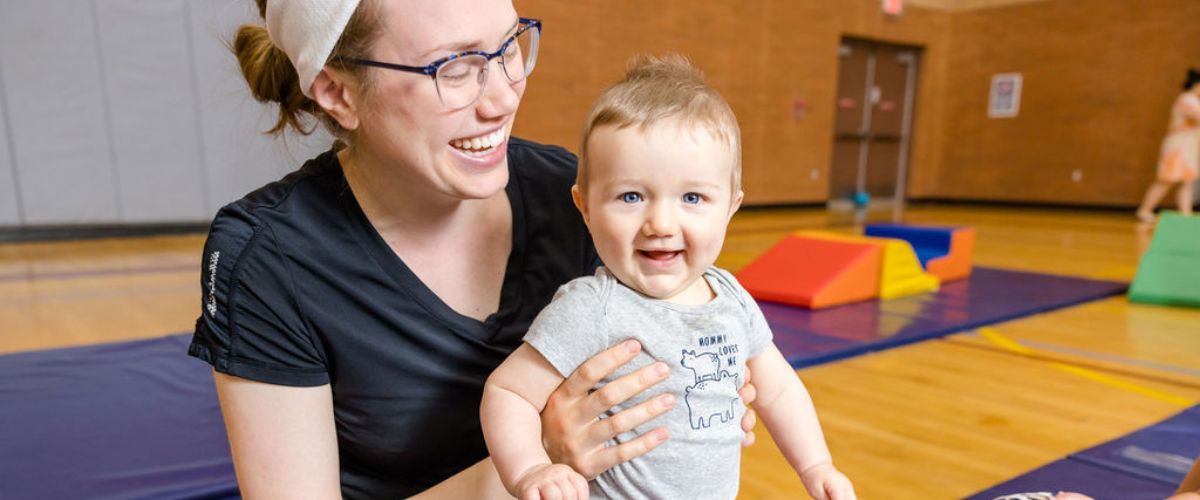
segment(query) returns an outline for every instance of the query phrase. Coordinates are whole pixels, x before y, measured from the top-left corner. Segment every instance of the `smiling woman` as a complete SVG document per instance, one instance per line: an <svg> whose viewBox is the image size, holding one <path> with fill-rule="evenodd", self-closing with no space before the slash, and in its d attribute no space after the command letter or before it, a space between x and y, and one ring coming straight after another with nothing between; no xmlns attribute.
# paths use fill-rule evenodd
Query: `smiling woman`
<svg viewBox="0 0 1200 500"><path fill-rule="evenodd" d="M280 118L270 132L302 127L313 115L340 139L331 150L306 162L299 170L224 207L214 219L202 256L203 307L188 354L212 364L242 493L247 497L396 498L424 492L431 497L480 498L504 494L479 429L479 405L485 378L520 343L533 318L562 283L594 271L600 261L569 194L576 168L576 158L565 150L510 137L513 119L537 59L541 21L518 16L509 0L295 0L257 2L267 26L241 26L233 47L254 97L280 106ZM560 386L543 414L544 443L553 459L591 477L658 444L649 437L607 447L607 440L670 409L642 406L620 412L622 426L609 426L596 418L609 407L590 389L641 350L636 342L598 353ZM622 402L663 379L648 367L613 380L603 400Z"/></svg>

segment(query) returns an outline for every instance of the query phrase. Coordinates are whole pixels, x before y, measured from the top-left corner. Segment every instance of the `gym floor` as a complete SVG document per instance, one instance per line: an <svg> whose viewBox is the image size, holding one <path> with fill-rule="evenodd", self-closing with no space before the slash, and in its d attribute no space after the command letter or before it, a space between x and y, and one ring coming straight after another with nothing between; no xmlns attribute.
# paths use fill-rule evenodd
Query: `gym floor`
<svg viewBox="0 0 1200 500"><path fill-rule="evenodd" d="M1133 304L1119 296L800 370L799 374L813 396L837 465L853 479L861 498L956 498L974 493L1072 453L1152 424L1200 401L1199 310ZM0 244L0 354L147 338L189 331L199 313L201 235ZM923 224L963 224L977 227L975 263L982 266L1129 282L1152 231L1124 212L967 206L917 205L902 213L903 222ZM736 271L790 231L819 228L852 233L855 217L819 208L745 210L734 217L718 266ZM802 485L760 427L758 444L743 454L742 498L793 498ZM870 215L869 219L891 219L890 212ZM180 363L199 362L181 355Z"/></svg>

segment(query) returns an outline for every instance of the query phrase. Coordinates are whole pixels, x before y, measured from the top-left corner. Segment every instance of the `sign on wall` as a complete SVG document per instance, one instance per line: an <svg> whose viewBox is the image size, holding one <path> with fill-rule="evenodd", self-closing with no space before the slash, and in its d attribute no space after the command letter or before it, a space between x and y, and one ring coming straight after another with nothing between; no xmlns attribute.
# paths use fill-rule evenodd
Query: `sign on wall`
<svg viewBox="0 0 1200 500"><path fill-rule="evenodd" d="M988 111L988 118L1009 118L1016 117L1019 112L1022 83L1022 73L1005 73L992 75Z"/></svg>

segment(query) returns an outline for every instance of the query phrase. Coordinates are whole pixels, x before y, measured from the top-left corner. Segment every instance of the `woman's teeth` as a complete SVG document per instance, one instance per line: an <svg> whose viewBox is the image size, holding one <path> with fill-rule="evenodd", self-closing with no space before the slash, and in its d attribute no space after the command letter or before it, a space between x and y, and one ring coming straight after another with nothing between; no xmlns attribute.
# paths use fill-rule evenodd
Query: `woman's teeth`
<svg viewBox="0 0 1200 500"><path fill-rule="evenodd" d="M465 152L472 153L478 153L487 151L497 146L502 143L505 137L505 130L501 128L492 133L483 136L467 139L457 139L450 142L452 146Z"/></svg>

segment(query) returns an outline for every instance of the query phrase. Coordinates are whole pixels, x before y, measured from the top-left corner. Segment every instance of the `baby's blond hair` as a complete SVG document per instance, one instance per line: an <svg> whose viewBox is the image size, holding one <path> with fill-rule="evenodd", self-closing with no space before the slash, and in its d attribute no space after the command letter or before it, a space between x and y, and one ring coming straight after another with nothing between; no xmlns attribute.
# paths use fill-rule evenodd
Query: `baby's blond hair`
<svg viewBox="0 0 1200 500"><path fill-rule="evenodd" d="M735 154L735 162L732 168L732 188L735 193L740 189L741 167L740 132L734 112L719 93L705 82L702 73L686 58L676 53L662 57L638 56L629 61L624 78L606 89L593 105L583 125L579 167L576 182L581 194L586 194L588 146L590 134L597 128L603 126L614 126L620 129L635 125L643 130L664 119L678 119L684 126L699 127L731 146Z"/></svg>

